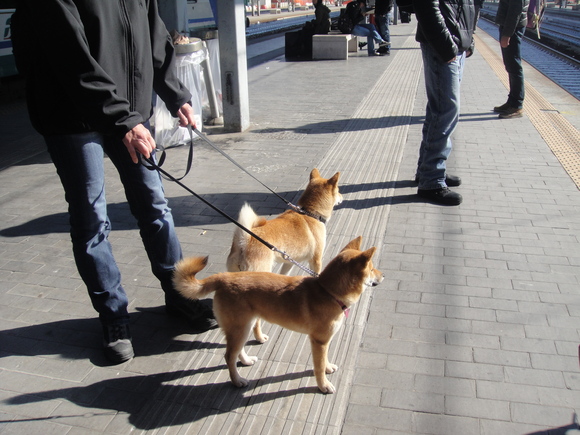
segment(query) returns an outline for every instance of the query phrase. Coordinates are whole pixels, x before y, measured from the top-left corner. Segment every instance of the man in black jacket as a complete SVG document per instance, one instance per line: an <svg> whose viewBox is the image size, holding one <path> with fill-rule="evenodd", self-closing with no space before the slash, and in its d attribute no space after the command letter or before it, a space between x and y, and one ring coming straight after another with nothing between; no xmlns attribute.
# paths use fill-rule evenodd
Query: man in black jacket
<svg viewBox="0 0 580 435"><path fill-rule="evenodd" d="M505 119L523 117L523 105L525 94L524 75L521 60L521 43L527 22L527 13L529 0L500 0L496 16L495 23L499 26L500 40L503 62L509 78L509 92L507 101L504 105L494 107L494 112L499 113L499 118Z"/></svg>
<svg viewBox="0 0 580 435"><path fill-rule="evenodd" d="M461 182L460 178L446 173L446 161L452 149L451 137L458 122L460 106L460 86L465 58L473 53L474 8L473 0L412 0L418 24L416 39L420 43L422 52L427 96L428 99L416 174L419 196L435 203L445 205L459 205L462 201L461 195L449 189L449 186L459 186Z"/></svg>
<svg viewBox="0 0 580 435"><path fill-rule="evenodd" d="M64 188L69 211L74 258L80 275L87 287L93 305L103 326L105 356L115 364L131 359L134 355L129 328L128 301L108 238L111 229L105 196L104 161L105 152L118 170L131 211L136 218L153 273L161 281L168 313L187 317L196 331L200 332L217 326L209 303L185 301L173 288L171 281L174 265L182 256L180 244L176 236L172 215L167 203L159 174L139 164L138 156L154 156L155 142L147 127L152 111L153 90L163 99L171 113L179 119L181 125L195 125L193 110L189 103L192 96L176 77L172 41L158 14L156 0L129 1L57 0L20 0L12 20L12 39L17 66L26 79L28 109L33 125L43 136Z"/></svg>

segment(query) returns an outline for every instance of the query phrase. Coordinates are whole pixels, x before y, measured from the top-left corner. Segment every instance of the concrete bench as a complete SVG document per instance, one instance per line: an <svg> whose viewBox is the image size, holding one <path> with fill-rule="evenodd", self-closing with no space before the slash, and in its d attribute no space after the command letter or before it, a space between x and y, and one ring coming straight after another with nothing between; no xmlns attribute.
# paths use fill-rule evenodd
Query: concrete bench
<svg viewBox="0 0 580 435"><path fill-rule="evenodd" d="M318 35L313 35L312 44L312 60L344 60L348 58L348 52L357 52L358 48L358 41L356 36L350 34L334 33Z"/></svg>

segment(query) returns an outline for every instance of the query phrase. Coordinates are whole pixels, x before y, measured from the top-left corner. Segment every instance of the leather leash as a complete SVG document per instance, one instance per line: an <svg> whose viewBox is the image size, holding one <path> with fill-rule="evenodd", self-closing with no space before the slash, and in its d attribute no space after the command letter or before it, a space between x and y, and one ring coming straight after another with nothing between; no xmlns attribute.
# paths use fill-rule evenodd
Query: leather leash
<svg viewBox="0 0 580 435"><path fill-rule="evenodd" d="M152 157L148 158L141 156L141 158L147 162L150 166L144 165L147 169L156 170L167 179L174 182L179 185L194 196L214 210L229 220L237 226L273 251L281 255L284 260L290 262L309 274L314 277L318 277L318 274L293 259L286 253L260 237L244 226L239 223L239 222L217 207L212 204L192 190L180 181L185 175L179 178L174 177L155 163L154 159ZM189 172L189 167L186 173Z"/></svg>

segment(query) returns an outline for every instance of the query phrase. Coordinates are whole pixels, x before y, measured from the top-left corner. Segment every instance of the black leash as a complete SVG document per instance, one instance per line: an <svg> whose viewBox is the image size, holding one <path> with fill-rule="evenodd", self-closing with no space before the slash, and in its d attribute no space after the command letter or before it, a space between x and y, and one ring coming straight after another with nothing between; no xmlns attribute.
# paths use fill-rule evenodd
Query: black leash
<svg viewBox="0 0 580 435"><path fill-rule="evenodd" d="M326 219L323 217L310 212L304 209L299 206L295 205L286 199L270 188L239 164L232 158L227 154L216 146L213 142L208 139L206 135L201 132L196 128L193 128L193 132L194 132L206 143L221 154L238 168L251 177L276 196L280 199L289 207L298 213L303 214L316 219L325 224L326 224ZM191 133L191 126L187 126L189 127Z"/></svg>
<svg viewBox="0 0 580 435"><path fill-rule="evenodd" d="M193 158L193 136L191 124L187 126L190 138L188 157L187 164L185 172L182 176L178 178L172 177L174 179L171 179L164 175L165 178L172 181L177 181L182 180L190 171L192 166ZM165 147L160 145L156 145L156 150L161 151L156 167L150 167L144 164L147 169L154 170L161 167L165 161L166 157L166 150L174 147L177 145L172 145Z"/></svg>
<svg viewBox="0 0 580 435"><path fill-rule="evenodd" d="M147 169L156 170L167 179L176 183L218 213L225 217L241 229L269 248L271 250L281 255L284 260L290 262L309 274L314 277L318 277L318 274L293 259L287 254L257 235L247 228L242 225L226 213L212 204L196 193L180 181L184 177L176 178L161 168L159 164L156 164L152 157L148 158L141 156L150 166L144 165ZM185 174L190 171L189 170L189 167Z"/></svg>

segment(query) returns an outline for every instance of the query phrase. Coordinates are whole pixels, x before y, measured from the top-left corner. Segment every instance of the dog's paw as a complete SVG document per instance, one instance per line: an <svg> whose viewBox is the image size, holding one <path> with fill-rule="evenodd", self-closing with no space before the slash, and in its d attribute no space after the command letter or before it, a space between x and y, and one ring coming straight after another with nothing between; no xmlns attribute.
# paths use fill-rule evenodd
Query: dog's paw
<svg viewBox="0 0 580 435"><path fill-rule="evenodd" d="M249 382L247 379L239 377L238 379L234 380L232 378L232 382L236 387L240 388L247 387L249 383Z"/></svg>
<svg viewBox="0 0 580 435"><path fill-rule="evenodd" d="M256 337L256 339L259 343L263 344L267 341L269 340L269 336L265 334L260 335L262 336Z"/></svg>
<svg viewBox="0 0 580 435"><path fill-rule="evenodd" d="M331 382L327 381L321 386L320 384L318 387L322 393L327 394L332 394L336 392L336 390L334 386Z"/></svg>
<svg viewBox="0 0 580 435"><path fill-rule="evenodd" d="M247 354L244 358L240 358L240 361L243 365L248 366L254 365L258 360L259 359L255 356L247 356Z"/></svg>
<svg viewBox="0 0 580 435"><path fill-rule="evenodd" d="M337 371L338 367L338 366L334 364L328 363L325 370L327 374L331 374Z"/></svg>

